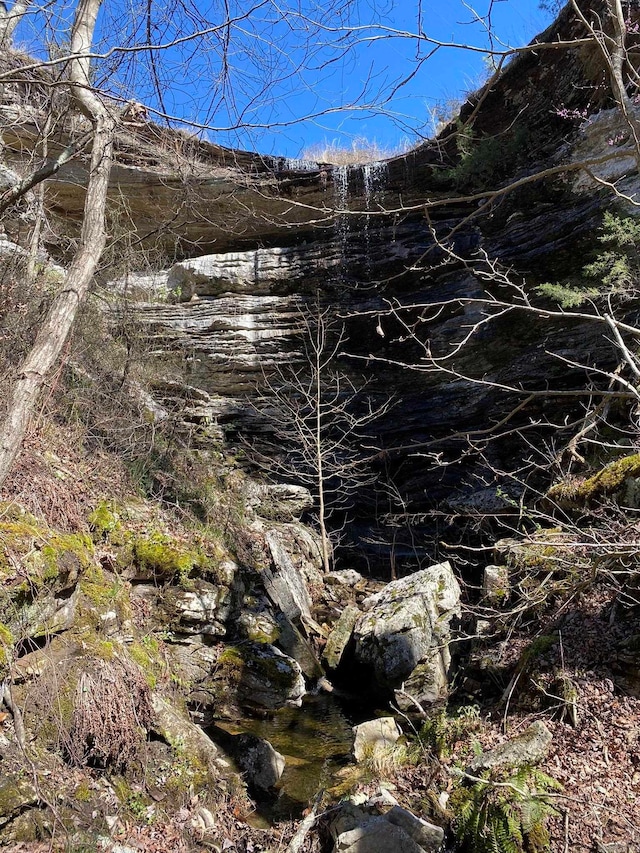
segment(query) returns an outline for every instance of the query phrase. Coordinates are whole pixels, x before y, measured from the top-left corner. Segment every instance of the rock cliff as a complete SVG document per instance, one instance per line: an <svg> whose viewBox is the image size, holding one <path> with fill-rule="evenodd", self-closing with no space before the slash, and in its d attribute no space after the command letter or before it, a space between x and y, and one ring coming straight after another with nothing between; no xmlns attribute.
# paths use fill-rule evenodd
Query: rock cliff
<svg viewBox="0 0 640 853"><path fill-rule="evenodd" d="M512 296L504 285L507 272L516 286L526 279L529 294L537 283L557 277L575 263L613 196L575 165L583 160L602 161L591 173L610 182L629 173L626 134L602 84L604 65L593 45L582 41L583 27L566 8L554 26L536 40L547 46L519 55L463 106L458 121L469 121L470 152L463 153L452 123L434 140L390 161L351 167L265 157L225 149L151 126L123 126L118 139L118 162L112 177L113 217L124 208L131 231L115 241L146 248L146 256L130 252L120 280L102 286L119 297L112 310L131 313L153 342L153 351L173 391L183 381L209 395L199 421L218 424L216 435L237 449L265 429L250 404L274 370L288 364L304 369L300 316L316 295L346 329L340 351L339 368L378 402L393 397L393 408L370 427L366 441L378 449L377 478L383 491L392 489L399 500L387 509L392 528L372 519L372 507L380 504L380 489L364 488L351 512L350 536L371 565L389 566L391 540L400 559L415 560L415 546L399 528L402 512L419 525L427 510L504 509L521 495L509 478L530 441L549 442L560 411L575 412L575 400L535 394L542 390L574 390L584 387L585 371L556 357L562 353L577 365L589 359L610 367L617 355L600 328L574 320L543 321L514 311L483 325L445 370L434 370L430 358L449 354L463 329L481 321L487 309L479 300ZM47 204L58 228L48 250L62 259L80 213L86 167L81 157L47 184ZM17 82L4 116L15 116L6 143L16 164L35 132L34 120L22 108L25 95ZM468 435L481 435L518 407L509 424L534 430L524 443L512 431L502 441L483 446L483 459L469 451ZM437 531L428 523L421 532L417 556L438 556L430 542ZM166 400L167 382L158 382L158 401ZM635 179L627 176L622 188L633 193ZM429 303L443 304L426 322ZM518 388L534 392L524 406Z"/></svg>
<svg viewBox="0 0 640 853"><path fill-rule="evenodd" d="M471 734L482 727L476 702L489 702L502 720L504 703L541 713L566 748L585 709L578 707L591 666L601 680L589 699L607 704L618 684L637 692L638 614L618 619L618 599L637 604L637 534L624 541L620 503L637 506L638 453L546 490L565 449L585 465L569 438L589 426L583 396L611 395L590 413L628 408L635 385L613 392L622 348L604 312L597 322L558 307L538 286L575 277L596 252L596 232L613 200L625 211L640 186L628 128L606 92L602 54L567 7L534 48L514 59L469 100L439 138L384 162L349 167L236 152L140 121L122 123L111 181L110 243L96 287L95 338L78 336L92 355L67 358L65 418L86 418L86 459L69 466L48 448L37 452L41 470L22 472L23 497L45 469L50 476L40 491L57 508L81 491L87 511L66 533L12 501L0 503L0 694L12 727L0 735L0 758L9 781L0 785L0 827L8 840L47 838L57 825L39 820L57 794L50 782L38 788L24 777L24 746L34 738L46 777L61 774L62 825L130 840L129 821L163 821L225 850L250 836L237 817L250 808L244 783L268 801L283 774L306 763L234 728L242 714L270 718L333 691L355 708L388 701L425 722L417 741L435 778L416 782L427 824L399 806L384 786L372 793L388 763L411 756L396 736L376 755L358 746L355 772L368 789L362 801L343 806L325 828L340 850L380 841L412 850L440 847L452 788L463 807L490 787L469 774L552 756L569 786L585 771L570 764L580 752L579 731L567 762L539 721L524 731L544 737L524 758L512 758L516 737L497 747L497 733L483 734L483 756L472 760ZM281 423L278 393L312 389L295 426L314 416L313 334L327 329L331 391L330 427L341 435L337 460L367 473L326 485L340 497L334 521L343 545L335 571L325 572L320 536L306 524L318 510ZM46 70L26 78L18 53L1 60L14 70L0 104L3 127L3 188L21 174L37 140ZM43 261L66 262L77 234L87 175L87 159L81 154L47 181ZM144 446L139 483L148 500L119 495L97 503L92 459L109 429L120 457L135 470L137 441ZM1 253L20 255L34 218L33 198L8 211ZM527 489L554 503L568 529L540 526L540 516L528 515ZM614 501L614 521L606 534L581 522L597 499ZM49 144L54 154L87 129L82 117L61 119ZM626 751L613 761L636 786L637 742L630 722ZM454 748L469 760L463 782L449 774ZM102 395L76 407L75 388L96 390L109 372ZM452 717L444 710L453 680L463 708ZM608 713L633 721L637 704L630 698ZM593 765L610 771L606 740L597 719L588 736L602 738L605 759ZM238 757L244 781L203 729ZM593 580L606 571L615 590L613 603ZM636 319L636 298L624 298L617 316ZM132 426L118 409L124 397L137 416ZM522 615L534 625L535 640L520 628ZM467 548L449 562L451 541ZM505 528L521 537L495 541Z"/></svg>

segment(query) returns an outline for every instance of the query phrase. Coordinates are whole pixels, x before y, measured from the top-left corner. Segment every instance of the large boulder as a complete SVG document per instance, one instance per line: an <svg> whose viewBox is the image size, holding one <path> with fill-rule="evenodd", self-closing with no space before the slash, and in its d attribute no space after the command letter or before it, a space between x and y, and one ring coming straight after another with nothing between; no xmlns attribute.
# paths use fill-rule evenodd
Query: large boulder
<svg viewBox="0 0 640 853"><path fill-rule="evenodd" d="M314 500L310 492L306 487L292 484L264 484L248 479L245 485L245 498L247 505L261 518L284 522L290 522L299 520L303 513L309 510L313 507Z"/></svg>
<svg viewBox="0 0 640 853"><path fill-rule="evenodd" d="M236 759L237 763L244 773L246 780L250 787L265 791L274 787L280 779L285 767L285 758L266 740L250 734L239 735L236 741Z"/></svg>
<svg viewBox="0 0 640 853"><path fill-rule="evenodd" d="M383 817L372 817L364 823L351 830L340 835L335 846L336 853L386 853L425 853L424 848L417 843L402 828L390 823Z"/></svg>
<svg viewBox="0 0 640 853"><path fill-rule="evenodd" d="M238 690L239 698L243 704L265 708L269 710L276 710L284 705L299 706L306 691L305 682L300 665L272 645L255 643L242 648L243 665Z"/></svg>
<svg viewBox="0 0 640 853"><path fill-rule="evenodd" d="M428 568L408 577L391 582L381 591L364 600L362 606L366 611L354 626L356 662L372 670L378 685L396 691L396 699L402 708L408 708L416 701L423 705L429 705L445 697L451 660L449 645L453 622L460 614L460 588L449 563L445 562Z"/></svg>
<svg viewBox="0 0 640 853"><path fill-rule="evenodd" d="M419 818L395 803L383 816L377 812L378 804L371 800L362 807L358 807L351 802L342 803L330 825L330 831L334 841L334 853L396 853L436 853L443 848L444 833L442 829Z"/></svg>

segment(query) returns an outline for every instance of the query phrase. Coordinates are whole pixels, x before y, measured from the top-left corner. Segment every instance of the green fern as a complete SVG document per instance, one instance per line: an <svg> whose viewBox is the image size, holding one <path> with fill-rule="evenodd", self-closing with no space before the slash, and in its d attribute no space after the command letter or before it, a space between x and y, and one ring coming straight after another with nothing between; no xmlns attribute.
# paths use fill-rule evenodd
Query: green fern
<svg viewBox="0 0 640 853"><path fill-rule="evenodd" d="M437 710L423 725L419 735L419 741L430 748L439 760L449 757L458 743L468 739L470 734L478 730L481 724L478 706L461 706L454 714L449 715L444 708Z"/></svg>
<svg viewBox="0 0 640 853"><path fill-rule="evenodd" d="M536 768L524 767L513 771L494 771L485 773L480 781L470 784L462 784L452 793L450 805L455 815L453 829L464 850L476 853L545 853L549 847L549 837L545 826L548 816L558 813L549 802L548 793L562 788L557 782Z"/></svg>

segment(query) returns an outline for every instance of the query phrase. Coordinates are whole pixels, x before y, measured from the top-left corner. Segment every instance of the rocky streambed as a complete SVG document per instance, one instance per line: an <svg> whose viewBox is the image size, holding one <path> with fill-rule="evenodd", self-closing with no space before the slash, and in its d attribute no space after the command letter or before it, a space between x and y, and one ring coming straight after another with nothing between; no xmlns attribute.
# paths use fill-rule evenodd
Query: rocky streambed
<svg viewBox="0 0 640 853"><path fill-rule="evenodd" d="M41 810L55 789L36 789L26 780L22 749L37 755L46 779L59 774L65 782L55 796L64 803L62 819L88 832L74 796L93 810L91 832L107 832L138 812L154 819L185 807L195 823L206 821L220 792L241 801L251 795L271 821L300 815L321 789L335 787L351 759L354 725L393 698L402 709L412 702L431 703L446 698L451 660L447 649L459 615L459 587L447 563L384 586L350 571L322 574L319 537L296 519L306 500L299 489L261 488L238 476L232 500L243 502L242 553L234 553L210 530L184 527L154 505L135 499L102 502L88 515L88 533L64 534L47 526L16 504L2 504L0 527L3 578L1 639L7 725L2 736L6 799L0 798L1 832L5 841L37 840L50 824ZM269 506L269 520L259 515L262 505Z"/></svg>

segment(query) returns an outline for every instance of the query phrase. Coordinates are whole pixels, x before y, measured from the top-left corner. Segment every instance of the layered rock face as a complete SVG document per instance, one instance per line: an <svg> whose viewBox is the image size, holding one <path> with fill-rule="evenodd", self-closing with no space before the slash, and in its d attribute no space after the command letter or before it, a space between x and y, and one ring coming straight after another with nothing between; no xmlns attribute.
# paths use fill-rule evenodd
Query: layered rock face
<svg viewBox="0 0 640 853"><path fill-rule="evenodd" d="M472 303L493 295L496 284L479 270L448 258L434 243L430 225L421 212L395 216L336 215L326 232L300 230L298 245L271 245L180 260L152 278L131 274L120 282L121 290L137 299L133 309L135 320L148 330L161 363L174 380L194 386L209 394L208 420L221 428L219 435L233 446L270 429L257 419L252 402L273 373L289 367L304 371L305 320L316 297L344 330L345 339L336 363L339 370L377 402L392 400L390 412L369 427L368 442L383 452L376 477L386 486L392 481L418 528L420 515L446 502L447 508L505 509L487 470L506 470L519 453L514 436L487 448L488 464L468 457L458 466L448 464L466 448L465 435L495 424L523 401L515 389L574 388L583 385L584 371L567 367L552 354L570 352L575 363L594 358L607 366L615 353L598 329L578 321L543 323L514 312L483 326L486 307ZM547 276L551 259L566 254L600 222L602 198L548 183L538 187L535 197L508 198L462 228L454 237L453 251L458 258L474 259L483 251L499 265L514 265L533 273L535 281ZM371 486L359 493L352 534L371 566L388 567L391 538L400 561L410 566L416 558L437 556L428 546L409 544L395 506L388 506L395 531L371 520L371 507L380 500ZM376 191L361 198L361 169L344 170L355 197L350 202L372 210L376 205L393 207L393 182L398 163L379 166ZM544 421L560 402L533 396L515 419L513 426ZM464 330L478 322L481 327L445 371L431 370L426 355L448 355ZM435 210L431 225L443 236L473 212L474 205L465 203L439 220ZM339 189L329 184L323 190L323 208L341 205ZM579 145L606 145L604 123L597 142L580 137ZM405 163L407 185L413 188L416 171ZM429 303L449 303L444 309L424 309ZM428 524L424 535L434 535ZM435 319L423 322L429 312Z"/></svg>
<svg viewBox="0 0 640 853"><path fill-rule="evenodd" d="M582 388L585 370L562 362L613 364L617 354L599 328L576 320L553 322L511 310L488 324L482 298L521 299L505 283L507 269L517 286L525 275L532 286L551 279L573 262L581 240L595 229L610 198L578 170L529 182L537 172L586 159L610 158L597 168L607 181L629 172L630 162L602 80L604 65L595 46L576 42L584 30L568 8L538 41L551 46L517 56L499 77L462 107L461 120L470 120L471 154L462 156L452 124L434 141L384 163L350 167L266 157L228 150L150 126L123 126L118 139L118 162L112 176L113 213L124 198L133 241L153 258L153 273L136 260L107 291L124 299L114 306L139 323L167 380L157 382L158 401L180 396L179 385L188 385L192 420L216 440L242 446L267 429L249 405L274 371L288 364L304 371L304 315L316 297L345 330L336 367L376 402L393 400L390 410L369 427L363 443L379 451L372 465L379 486L360 489L351 512L349 534L365 564L383 573L395 559L413 569L418 559L439 557L428 541L437 534L432 524L421 524L429 510L509 509L496 485L527 449L512 430L499 442L481 444L482 457L468 453L470 439L509 417L510 427L527 426L541 448L553 431L543 426L561 406L570 413L573 405L535 393L525 401L520 392ZM62 234L74 235L81 209L87 162L78 159L47 184L48 207ZM8 162L17 164L35 134L36 115L25 108L26 87L17 78L4 105ZM477 323L477 329L455 358L437 365L432 360L451 356L457 342ZM380 522L380 500L391 491L399 499L388 501L387 522ZM78 128L65 127L52 143L52 153ZM61 239L49 251L65 257ZM577 128L588 113L596 116L581 131ZM519 189L503 194L504 185L518 181ZM407 534L406 517L420 536Z"/></svg>

